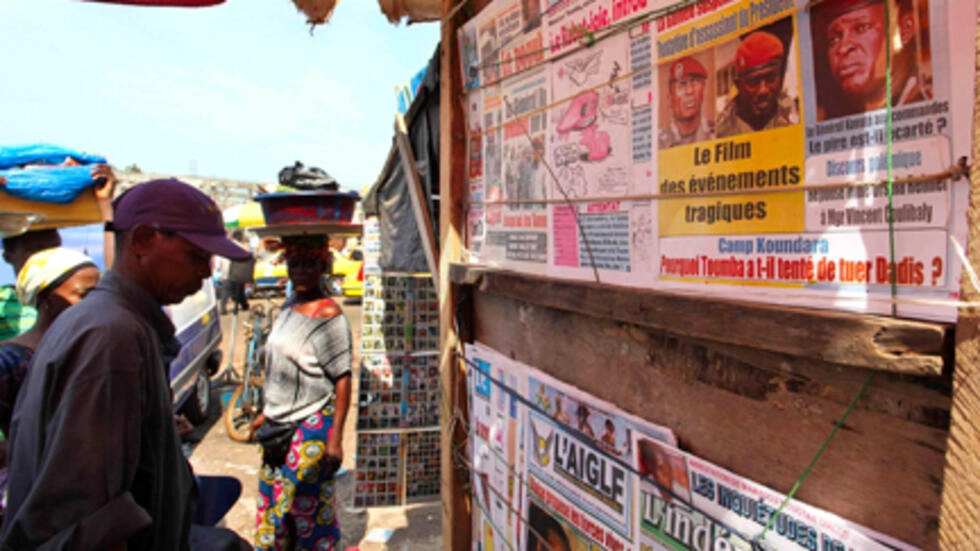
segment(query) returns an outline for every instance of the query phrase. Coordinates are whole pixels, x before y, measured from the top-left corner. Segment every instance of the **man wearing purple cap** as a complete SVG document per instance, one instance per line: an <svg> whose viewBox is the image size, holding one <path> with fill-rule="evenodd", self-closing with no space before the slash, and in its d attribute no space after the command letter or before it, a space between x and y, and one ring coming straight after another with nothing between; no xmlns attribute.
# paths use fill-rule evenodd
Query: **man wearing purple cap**
<svg viewBox="0 0 980 551"><path fill-rule="evenodd" d="M162 309L196 292L210 273L211 254L242 260L250 254L226 238L221 216L213 201L191 186L173 179L146 182L122 194L114 203L114 221L106 226L116 234L116 262L87 298L58 318L40 343L14 409L10 439L10 480L7 513L0 536L0 549L114 549L169 550L187 549L197 495L195 479L182 451L172 412L171 395L164 355L179 348L172 324Z"/></svg>
<svg viewBox="0 0 980 551"><path fill-rule="evenodd" d="M672 115L668 124L660 129L658 136L659 149L663 149L714 139L714 122L706 119L702 113L703 98L708 74L706 68L698 61L691 57L684 57L670 64L668 89Z"/></svg>

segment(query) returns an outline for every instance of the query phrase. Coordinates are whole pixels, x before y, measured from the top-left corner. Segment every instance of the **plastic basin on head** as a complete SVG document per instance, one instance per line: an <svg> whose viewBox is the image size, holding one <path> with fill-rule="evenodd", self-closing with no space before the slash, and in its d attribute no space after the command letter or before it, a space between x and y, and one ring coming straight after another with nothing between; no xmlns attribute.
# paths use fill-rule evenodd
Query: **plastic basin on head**
<svg viewBox="0 0 980 551"><path fill-rule="evenodd" d="M351 223L356 205L361 196L356 192L317 191L316 192L275 193L259 195L255 199L261 204L266 225L333 223Z"/></svg>

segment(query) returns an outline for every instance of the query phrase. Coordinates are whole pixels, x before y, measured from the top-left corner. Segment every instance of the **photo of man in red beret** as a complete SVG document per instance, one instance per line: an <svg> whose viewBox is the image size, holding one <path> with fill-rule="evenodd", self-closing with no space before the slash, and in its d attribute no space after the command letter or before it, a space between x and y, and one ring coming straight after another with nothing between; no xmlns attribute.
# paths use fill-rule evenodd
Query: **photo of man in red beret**
<svg viewBox="0 0 980 551"><path fill-rule="evenodd" d="M708 71L702 63L693 57L688 56L668 63L666 68L667 88L671 115L666 124L662 126L658 134L658 148L662 149L714 139L714 122L703 115L704 92L707 85Z"/></svg>
<svg viewBox="0 0 980 551"><path fill-rule="evenodd" d="M925 1L920 2L920 15L914 0L897 0L892 10L897 14L891 33L886 27L886 10L888 6L885 0L829 0L813 7L811 21L815 43L814 56L818 103L818 121L880 109L886 107L886 42L890 36L898 37L892 52L892 81L891 104L896 106L931 99L931 75L927 69L929 55L927 22L923 27L922 20L929 20Z"/></svg>
<svg viewBox="0 0 980 551"><path fill-rule="evenodd" d="M763 30L756 30L743 38L734 56L734 83L738 94L729 101L719 116L716 132L719 138L792 125L799 122L798 100L789 96L784 89L784 80L786 68L786 51L782 40L774 34Z"/></svg>

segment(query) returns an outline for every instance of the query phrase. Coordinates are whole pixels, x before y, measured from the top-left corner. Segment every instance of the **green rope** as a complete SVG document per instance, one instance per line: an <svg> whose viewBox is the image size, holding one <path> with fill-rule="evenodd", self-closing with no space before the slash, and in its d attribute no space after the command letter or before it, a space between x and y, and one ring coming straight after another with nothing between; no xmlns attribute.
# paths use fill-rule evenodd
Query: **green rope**
<svg viewBox="0 0 980 551"><path fill-rule="evenodd" d="M886 152L887 174L886 178L887 194L887 208L889 231L891 303L891 314L897 317L897 280L893 199L893 185L894 181L892 155L892 70L891 66L892 40L890 10L887 5L885 9L886 87ZM818 451L767 524L758 540L763 539L781 513L808 475L854 408L869 387L876 373L872 371L857 394L850 403L844 413Z"/></svg>
<svg viewBox="0 0 980 551"><path fill-rule="evenodd" d="M596 44L596 39L594 33L590 30L585 30L586 47L589 48Z"/></svg>
<svg viewBox="0 0 980 551"><path fill-rule="evenodd" d="M829 435L792 488L775 513L771 516L769 521L759 537L760 541L764 539L766 535L789 502L815 465L847 418L851 413L859 400L869 387L876 373L872 371L857 394L850 403L844 413L838 421Z"/></svg>

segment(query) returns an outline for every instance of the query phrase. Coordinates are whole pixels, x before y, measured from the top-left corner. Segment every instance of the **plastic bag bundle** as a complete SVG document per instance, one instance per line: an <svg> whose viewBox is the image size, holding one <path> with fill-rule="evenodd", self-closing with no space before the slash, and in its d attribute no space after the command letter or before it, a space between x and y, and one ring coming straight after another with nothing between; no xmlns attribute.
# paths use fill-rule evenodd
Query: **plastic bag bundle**
<svg viewBox="0 0 980 551"><path fill-rule="evenodd" d="M50 165L61 165L70 159L76 164L97 164L106 162L105 158L50 144L27 144L29 145L6 146L0 146L0 170L24 166L29 164Z"/></svg>
<svg viewBox="0 0 980 551"><path fill-rule="evenodd" d="M12 197L24 200L66 205L72 203L88 188L95 184L91 175L92 165L107 162L104 157L88 154L65 148L48 144L31 144L27 145L0 147L0 177L6 181L0 185L0 190Z"/></svg>
<svg viewBox="0 0 980 551"><path fill-rule="evenodd" d="M38 167L0 171L0 176L7 180L2 189L8 194L17 198L28 200L59 204L69 204L76 200L83 191L94 184L91 174L92 166L81 166L57 167Z"/></svg>
<svg viewBox="0 0 980 551"><path fill-rule="evenodd" d="M294 189L308 191L337 191L339 188L339 183L325 171L317 167L307 167L298 160L294 165L283 168L279 173L279 183L283 186Z"/></svg>

